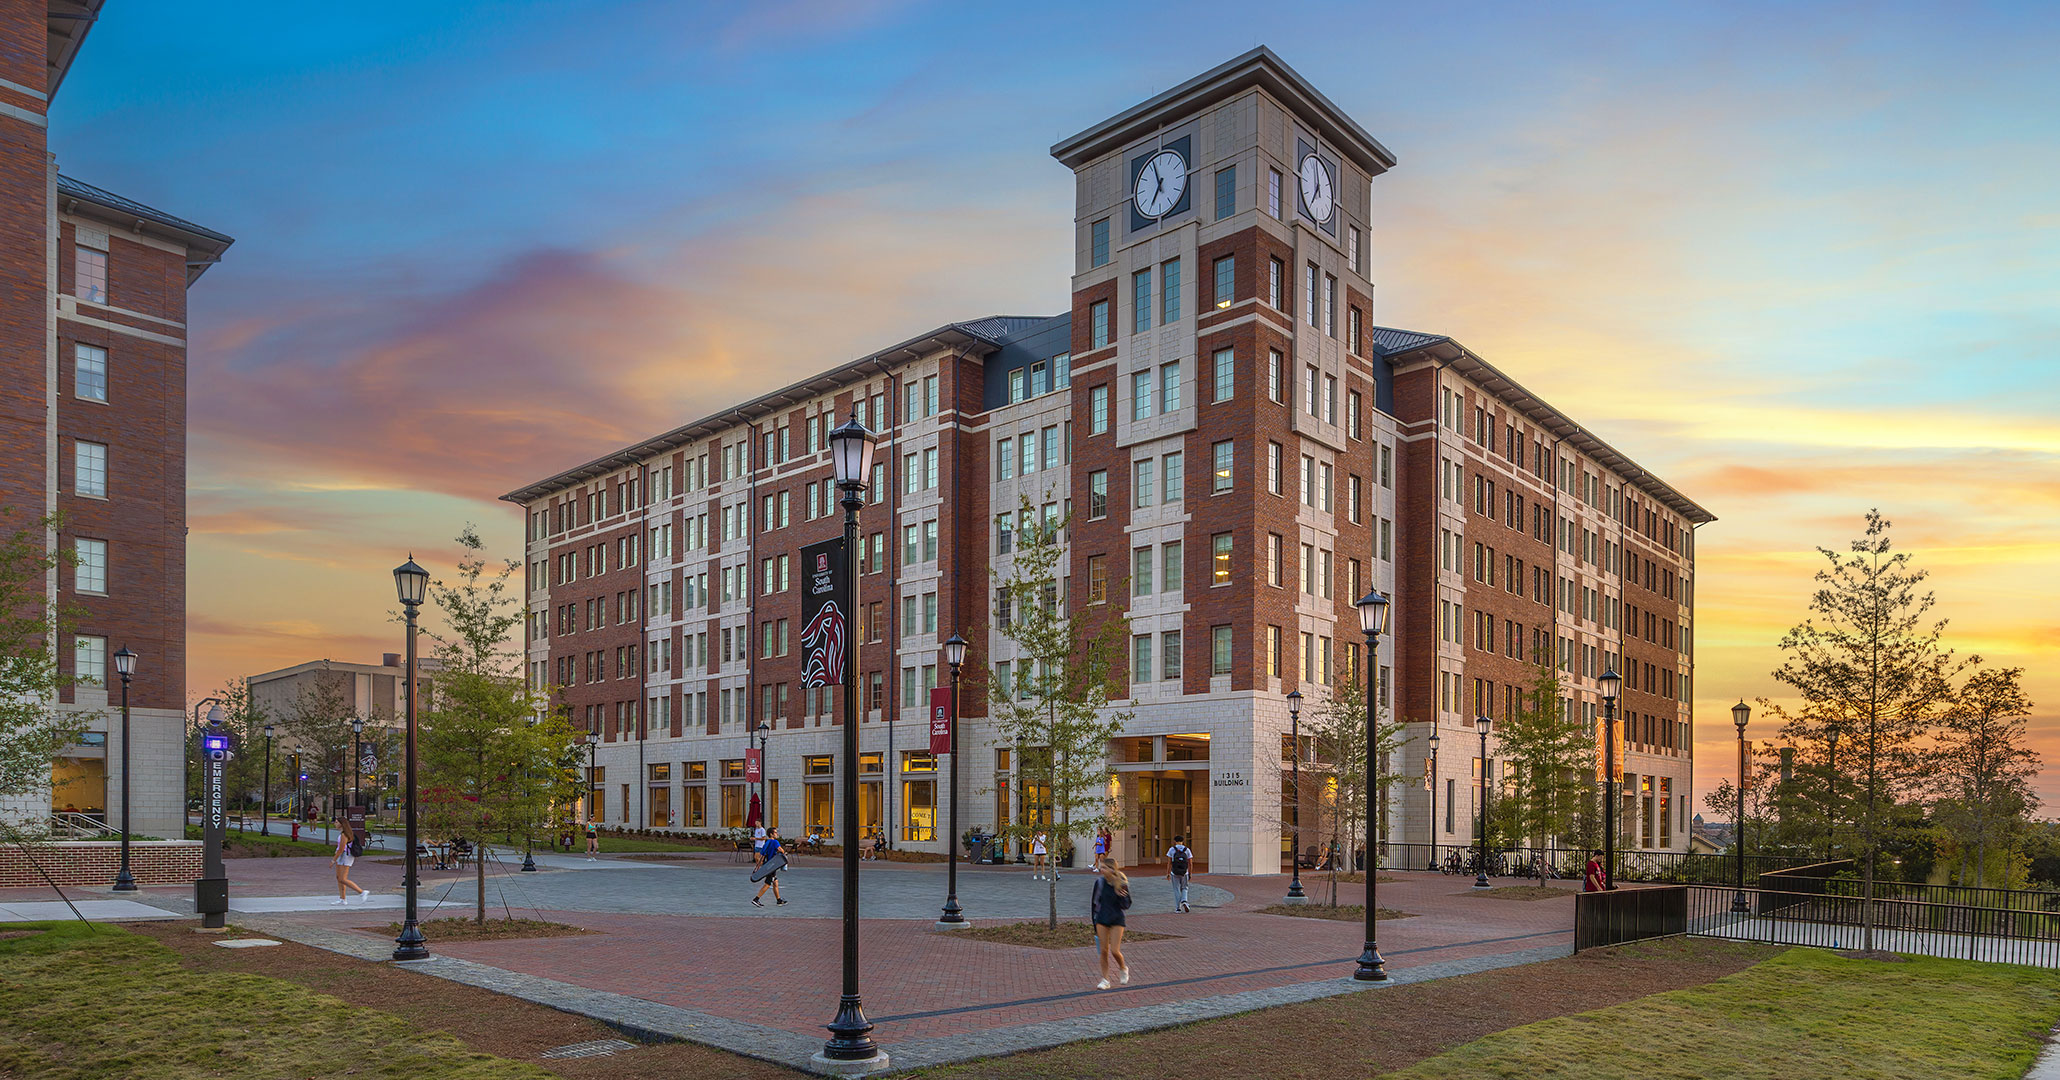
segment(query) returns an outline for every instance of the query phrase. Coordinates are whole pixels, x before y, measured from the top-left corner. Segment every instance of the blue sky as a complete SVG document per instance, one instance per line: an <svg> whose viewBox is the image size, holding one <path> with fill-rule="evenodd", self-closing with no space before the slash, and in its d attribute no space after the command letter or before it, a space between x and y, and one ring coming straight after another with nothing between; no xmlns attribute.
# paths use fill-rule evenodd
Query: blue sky
<svg viewBox="0 0 2060 1080"><path fill-rule="evenodd" d="M1699 705L1712 738L1728 737L1727 702L1770 692L1771 640L1800 617L1814 544L1841 545L1878 504L1930 566L1964 649L2051 672L2060 641L2052 576L2060 519L2060 311L2060 8L2052 5L1300 5L1261 12L1248 4L502 3L282 5L272 9L164 2L109 4L54 106L52 143L65 172L235 235L239 242L192 293L193 688L311 656L383 652L383 574L406 548L434 550L467 519L512 552L517 518L498 493L653 431L953 318L1057 311L1066 304L1071 180L1046 152L1054 141L1260 43L1267 43L1394 151L1401 163L1375 186L1376 322L1449 332L1711 507L1722 520L1704 531ZM2060 678L2035 679L2043 729L2060 753ZM232 619L225 582L249 579Z"/></svg>

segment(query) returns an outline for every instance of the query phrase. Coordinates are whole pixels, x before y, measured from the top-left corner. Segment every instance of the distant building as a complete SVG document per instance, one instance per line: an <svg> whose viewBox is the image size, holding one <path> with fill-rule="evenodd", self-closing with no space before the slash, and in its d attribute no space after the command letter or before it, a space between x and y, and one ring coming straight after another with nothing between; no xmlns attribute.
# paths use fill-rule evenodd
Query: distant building
<svg viewBox="0 0 2060 1080"><path fill-rule="evenodd" d="M286 755L302 749L302 736L291 727L303 697L331 689L338 703L336 746L350 738L349 723L353 717L364 722L363 743L372 748L372 768L362 768L358 786L377 809L397 798L399 758L392 750L379 750L399 743L405 719L405 671L400 654L387 653L377 665L329 660L315 660L245 678L253 706L270 722L278 726L277 750ZM326 778L308 796L308 804L329 808L339 791ZM426 707L430 675L437 667L436 660L422 657L423 691L417 707Z"/></svg>
<svg viewBox="0 0 2060 1080"><path fill-rule="evenodd" d="M1699 814L1694 816L1690 826L1689 847L1690 853L1717 853L1729 850L1733 833L1733 826L1729 823L1708 823Z"/></svg>
<svg viewBox="0 0 2060 1080"><path fill-rule="evenodd" d="M31 797L0 810L30 822L64 810L120 828L120 692L112 655L125 647L139 657L131 689L131 829L146 835L179 836L183 818L186 646L187 290L233 243L223 234L60 173L47 138L50 106L102 7L101 0L51 0L46 4L14 3L0 21L0 260L8 286L0 291L0 503L10 531L57 513L64 527L47 541L78 556L48 579L48 597L77 616L57 641L58 666L77 683L58 694L57 711L88 716L86 737L54 761L49 798ZM175 59L166 54L157 78L176 78Z"/></svg>

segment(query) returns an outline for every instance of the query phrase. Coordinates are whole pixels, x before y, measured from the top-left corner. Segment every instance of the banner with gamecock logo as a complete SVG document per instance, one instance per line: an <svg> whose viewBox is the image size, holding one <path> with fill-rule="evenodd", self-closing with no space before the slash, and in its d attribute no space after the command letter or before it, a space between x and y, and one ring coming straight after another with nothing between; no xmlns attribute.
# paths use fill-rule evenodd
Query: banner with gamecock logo
<svg viewBox="0 0 2060 1080"><path fill-rule="evenodd" d="M843 686L846 682L846 652L849 632L846 549L843 538L839 537L805 547L801 552L804 592L803 625L800 637L803 687Z"/></svg>

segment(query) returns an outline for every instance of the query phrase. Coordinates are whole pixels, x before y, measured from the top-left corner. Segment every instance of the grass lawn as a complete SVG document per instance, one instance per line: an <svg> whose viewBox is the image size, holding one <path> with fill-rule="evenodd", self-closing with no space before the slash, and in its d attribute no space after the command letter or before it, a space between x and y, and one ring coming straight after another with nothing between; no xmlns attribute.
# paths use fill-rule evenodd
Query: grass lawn
<svg viewBox="0 0 2060 1080"><path fill-rule="evenodd" d="M1365 910L1363 904L1330 906L1322 904L1312 903L1301 905L1277 904L1255 909L1257 913L1286 916L1363 923ZM1413 917L1417 914L1394 909L1378 908L1377 919L1381 921Z"/></svg>
<svg viewBox="0 0 2060 1080"><path fill-rule="evenodd" d="M2016 1079L2024 1073L2060 1011L2060 974L2035 968L1922 958L1891 962L1850 959L1819 950L1794 949L1757 966L1703 986L1677 990L1602 1009L1535 1023L1488 1036L1393 1074L1411 1080L1454 1077L1607 1080L1683 1075L1800 1080L1861 1077L1871 1080L1929 1080L1936 1077Z"/></svg>
<svg viewBox="0 0 2060 1080"><path fill-rule="evenodd" d="M422 921L419 925L426 938L432 942L444 942L538 938L583 935L595 932L577 926L547 921L516 918L489 918L482 924L470 918L443 918ZM383 927L369 928L390 936L399 936L403 924L391 923Z"/></svg>
<svg viewBox="0 0 2060 1080"><path fill-rule="evenodd" d="M1093 932L1085 921L1061 921L1054 932L1045 921L1020 922L988 926L977 925L971 929L938 932L950 938L991 942L1051 949L1067 949L1093 946L1095 942ZM1125 930L1124 943L1172 939L1180 936Z"/></svg>
<svg viewBox="0 0 2060 1080"><path fill-rule="evenodd" d="M247 974L208 974L186 970L166 946L116 927L73 923L7 924L0 932L34 930L30 935L0 939L0 1075L59 1080L106 1080L145 1076L163 1080L211 1077L422 1076L484 1080L550 1077L551 1073L533 1065L473 1051L447 1033L427 1031L388 1013L356 1006L282 980Z"/></svg>
<svg viewBox="0 0 2060 1080"><path fill-rule="evenodd" d="M273 822L273 834L266 836L255 829L245 832L230 830L225 834L223 854L225 858L238 858L292 856L330 856L333 852L333 846L318 840L290 840L291 823ZM185 838L191 840L203 839L201 827L188 825Z"/></svg>

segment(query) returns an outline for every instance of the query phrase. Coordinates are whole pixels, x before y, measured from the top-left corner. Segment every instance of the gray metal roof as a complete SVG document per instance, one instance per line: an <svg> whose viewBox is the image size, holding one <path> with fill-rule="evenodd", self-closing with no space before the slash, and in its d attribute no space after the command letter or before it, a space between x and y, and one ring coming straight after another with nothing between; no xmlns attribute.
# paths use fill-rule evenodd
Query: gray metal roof
<svg viewBox="0 0 2060 1080"><path fill-rule="evenodd" d="M679 427L504 494L502 500L520 504L713 435L740 423L776 413L780 409L855 382L867 365L879 372L942 348L971 347L987 353L999 347L1009 335L1037 325L1050 317L993 315L945 325L892 346L858 358L736 406L729 407Z"/></svg>
<svg viewBox="0 0 2060 1080"><path fill-rule="evenodd" d="M46 85L43 92L53 99L85 39L97 20L104 0L48 0L46 7Z"/></svg>
<svg viewBox="0 0 2060 1080"><path fill-rule="evenodd" d="M1254 86L1262 87L1289 107L1297 110L1328 144L1371 174L1378 175L1397 164L1394 155L1269 48L1262 45L1051 146L1050 154L1072 169L1153 132L1168 116L1186 115L1209 107Z"/></svg>
<svg viewBox="0 0 2060 1080"><path fill-rule="evenodd" d="M233 238L221 233L64 175L59 175L57 189L59 194L85 200L109 209L227 245L233 242Z"/></svg>
<svg viewBox="0 0 2060 1080"><path fill-rule="evenodd" d="M1526 415L1533 423L1599 462L1694 523L1701 524L1716 520L1713 514L1475 354L1448 336L1384 327L1372 327L1370 336L1388 359L1419 352L1436 361L1448 365Z"/></svg>
<svg viewBox="0 0 2060 1080"><path fill-rule="evenodd" d="M92 215L140 232L156 232L183 245L188 250L185 262L187 285L191 285L211 266L217 263L234 240L227 235L61 174L56 184L61 207L70 212L81 202L93 207Z"/></svg>

